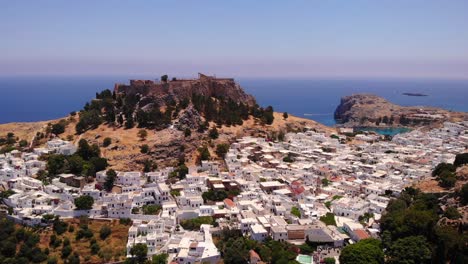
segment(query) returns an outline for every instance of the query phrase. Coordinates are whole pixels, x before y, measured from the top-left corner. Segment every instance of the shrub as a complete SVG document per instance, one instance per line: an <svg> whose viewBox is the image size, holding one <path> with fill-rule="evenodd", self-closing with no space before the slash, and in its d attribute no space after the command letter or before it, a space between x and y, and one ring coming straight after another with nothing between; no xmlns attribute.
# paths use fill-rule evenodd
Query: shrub
<svg viewBox="0 0 468 264"><path fill-rule="evenodd" d="M112 144L112 139L108 137L106 137L105 139L104 137L103 143L103 147L107 147Z"/></svg>
<svg viewBox="0 0 468 264"><path fill-rule="evenodd" d="M149 146L147 144L143 144L145 145L140 146L140 152L143 154L145 154L149 152Z"/></svg>
<svg viewBox="0 0 468 264"><path fill-rule="evenodd" d="M111 228L107 225L105 225L101 227L100 232L100 237L103 241L104 240L110 235L112 231Z"/></svg>
<svg viewBox="0 0 468 264"><path fill-rule="evenodd" d="M328 213L324 216L321 216L320 219L320 221L324 222L327 225L335 225L336 227L336 222L334 216L336 216L332 213Z"/></svg>
<svg viewBox="0 0 468 264"><path fill-rule="evenodd" d="M301 214L298 208L296 207L292 207L291 210L291 214L299 218L301 217Z"/></svg>
<svg viewBox="0 0 468 264"><path fill-rule="evenodd" d="M120 218L119 221L120 224L125 225L130 225L132 224L132 220L129 218Z"/></svg>
<svg viewBox="0 0 468 264"><path fill-rule="evenodd" d="M61 254L62 259L65 259L72 253L72 249L70 245L66 245L68 246L64 246L62 249Z"/></svg>
<svg viewBox="0 0 468 264"><path fill-rule="evenodd" d="M209 130L209 137L212 139L217 139L219 137L219 133L216 127L213 127L213 128Z"/></svg>

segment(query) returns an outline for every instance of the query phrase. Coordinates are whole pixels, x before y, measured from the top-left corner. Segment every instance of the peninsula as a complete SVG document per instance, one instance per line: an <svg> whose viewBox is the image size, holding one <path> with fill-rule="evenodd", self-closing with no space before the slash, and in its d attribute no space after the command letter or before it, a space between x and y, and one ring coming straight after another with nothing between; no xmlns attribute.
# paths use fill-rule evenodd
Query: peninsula
<svg viewBox="0 0 468 264"><path fill-rule="evenodd" d="M423 106L402 106L396 105L378 96L370 94L357 94L343 97L334 114L334 118L340 126L351 127L397 127L401 126L406 127L439 126L444 122L449 121L464 121L468 120L468 114L464 112L453 112L439 108Z"/></svg>

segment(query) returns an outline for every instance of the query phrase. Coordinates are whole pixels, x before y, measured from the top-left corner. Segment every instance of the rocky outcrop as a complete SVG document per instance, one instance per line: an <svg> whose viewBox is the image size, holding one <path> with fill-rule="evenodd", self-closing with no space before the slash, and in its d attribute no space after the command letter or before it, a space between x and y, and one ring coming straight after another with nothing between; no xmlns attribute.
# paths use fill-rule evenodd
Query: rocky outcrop
<svg viewBox="0 0 468 264"><path fill-rule="evenodd" d="M116 84L114 90L116 93L135 94L139 94L159 103L159 105L163 105L167 102L173 101L180 102L187 98L191 98L193 94L195 94L206 97L213 97L230 99L237 103L242 103L251 106L255 105L256 102L253 96L245 93L243 89L231 78L217 78L212 76L208 76L200 73L198 79L176 79L165 82L161 82L149 80L131 80L129 85L123 84Z"/></svg>
<svg viewBox="0 0 468 264"><path fill-rule="evenodd" d="M361 126L370 127L398 127L396 126L413 127L439 125L446 121L455 121L468 120L468 114L461 112L452 112L442 109L433 107L417 106L403 107L392 103L378 96L370 94L357 94L341 98L341 102L335 110L334 117L338 124L349 127L357 127Z"/></svg>
<svg viewBox="0 0 468 264"><path fill-rule="evenodd" d="M198 128L202 121L202 119L198 111L191 105L190 106L186 108L186 109L179 113L176 123L173 125L179 130L183 131L186 129L194 129Z"/></svg>

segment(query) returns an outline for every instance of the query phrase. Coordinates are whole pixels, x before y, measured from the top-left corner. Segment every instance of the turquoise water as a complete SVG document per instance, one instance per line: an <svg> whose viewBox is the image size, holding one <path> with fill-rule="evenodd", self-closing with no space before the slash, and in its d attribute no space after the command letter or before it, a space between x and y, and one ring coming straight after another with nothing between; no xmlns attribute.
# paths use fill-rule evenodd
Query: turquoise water
<svg viewBox="0 0 468 264"><path fill-rule="evenodd" d="M297 261L302 264L308 264L313 263L312 258L311 256L305 255L298 255L296 258Z"/></svg>
<svg viewBox="0 0 468 264"><path fill-rule="evenodd" d="M379 134L384 135L393 136L397 134L404 133L411 131L411 129L402 127L390 128L382 128L364 127L359 127L361 128L357 128L354 130L361 131L370 131L375 132Z"/></svg>

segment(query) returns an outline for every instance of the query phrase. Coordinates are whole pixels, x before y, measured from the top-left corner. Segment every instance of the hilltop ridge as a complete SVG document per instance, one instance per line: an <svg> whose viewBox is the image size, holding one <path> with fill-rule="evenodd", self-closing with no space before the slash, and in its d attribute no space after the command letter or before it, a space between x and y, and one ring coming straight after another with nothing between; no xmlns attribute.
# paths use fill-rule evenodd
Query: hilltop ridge
<svg viewBox="0 0 468 264"><path fill-rule="evenodd" d="M198 73L198 79L181 79L173 78L169 80L167 75L161 76L161 81L145 80L130 80L130 84L115 84L114 89L114 93L135 94L140 94L143 96L147 96L154 100L159 104L163 105L172 100L176 102L180 102L187 98L191 98L194 93L206 97L213 97L217 98L222 97L232 100L237 103L243 103L249 106L254 106L256 103L255 99L252 95L246 94L239 84L237 84L233 78L219 78Z"/></svg>

